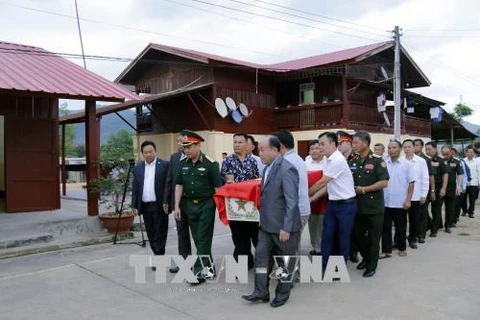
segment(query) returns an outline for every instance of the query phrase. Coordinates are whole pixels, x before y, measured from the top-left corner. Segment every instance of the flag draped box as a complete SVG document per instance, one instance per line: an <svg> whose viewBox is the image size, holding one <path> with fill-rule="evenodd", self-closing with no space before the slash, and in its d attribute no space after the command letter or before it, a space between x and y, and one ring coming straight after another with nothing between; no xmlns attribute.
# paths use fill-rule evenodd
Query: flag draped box
<svg viewBox="0 0 480 320"><path fill-rule="evenodd" d="M228 221L245 221L258 222L259 220L260 197L261 179L256 179L237 183L226 184L217 191L214 197L215 202L219 213L219 217L223 224L228 225Z"/></svg>

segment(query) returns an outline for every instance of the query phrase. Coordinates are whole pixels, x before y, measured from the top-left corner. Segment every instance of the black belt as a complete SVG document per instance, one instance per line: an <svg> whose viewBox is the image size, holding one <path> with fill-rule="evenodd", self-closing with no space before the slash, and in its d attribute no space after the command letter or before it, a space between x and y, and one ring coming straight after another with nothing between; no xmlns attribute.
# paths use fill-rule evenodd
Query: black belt
<svg viewBox="0 0 480 320"><path fill-rule="evenodd" d="M353 198L338 200L329 200L329 202L335 205L345 204L352 203L356 201L356 197L351 197Z"/></svg>
<svg viewBox="0 0 480 320"><path fill-rule="evenodd" d="M187 199L195 204L199 204L207 200L211 200L213 198L209 197L204 197L206 198L189 198Z"/></svg>
<svg viewBox="0 0 480 320"><path fill-rule="evenodd" d="M143 202L142 200L142 205L146 206L150 206L157 205L157 202L156 201L150 202Z"/></svg>

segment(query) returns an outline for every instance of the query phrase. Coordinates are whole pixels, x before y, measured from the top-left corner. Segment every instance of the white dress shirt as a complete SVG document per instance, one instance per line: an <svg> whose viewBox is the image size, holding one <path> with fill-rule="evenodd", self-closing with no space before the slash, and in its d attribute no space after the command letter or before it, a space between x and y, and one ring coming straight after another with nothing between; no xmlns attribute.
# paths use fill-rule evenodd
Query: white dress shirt
<svg viewBox="0 0 480 320"><path fill-rule="evenodd" d="M261 176L262 178L265 167L265 163L264 165L260 157L251 153L252 157L256 160L257 166L259 172L260 178Z"/></svg>
<svg viewBox="0 0 480 320"><path fill-rule="evenodd" d="M308 182L307 167L303 159L292 149L288 151L283 155L284 159L291 163L297 170L299 175L299 204L298 204L301 216L307 216L311 214L311 210L308 192Z"/></svg>
<svg viewBox="0 0 480 320"><path fill-rule="evenodd" d="M422 158L414 154L412 159L405 158L412 166L414 170L415 182L414 189L411 201L420 201L421 198L426 198L428 194L429 188L429 176L428 167L426 161Z"/></svg>
<svg viewBox="0 0 480 320"><path fill-rule="evenodd" d="M322 158L322 160L318 161L313 160L311 157L305 160L305 163L307 167L307 171L314 171L323 170L324 160L325 162L325 157Z"/></svg>
<svg viewBox="0 0 480 320"><path fill-rule="evenodd" d="M145 161L144 181L142 197L142 202L154 202L158 199L156 199L155 190L155 175L157 159L155 158L150 164Z"/></svg>
<svg viewBox="0 0 480 320"><path fill-rule="evenodd" d="M387 165L387 169L389 174L388 186L384 189L384 193L385 207L392 208L403 208L403 207L408 195L408 188L410 183L415 181L414 171L411 164L405 158L401 157L394 162L392 162L391 158L387 157L385 160Z"/></svg>
<svg viewBox="0 0 480 320"><path fill-rule="evenodd" d="M344 200L349 199L356 196L354 185L353 176L350 170L350 168L344 156L337 150L325 159L323 175L333 179L327 184L327 191L329 200Z"/></svg>
<svg viewBox="0 0 480 320"><path fill-rule="evenodd" d="M470 169L470 174L471 178L470 185L473 186L478 186L480 183L479 178L480 180L480 166L479 159L477 158L472 158L472 160L467 159L469 158L464 158L465 162L468 166ZM464 180L467 180L466 173L465 171Z"/></svg>

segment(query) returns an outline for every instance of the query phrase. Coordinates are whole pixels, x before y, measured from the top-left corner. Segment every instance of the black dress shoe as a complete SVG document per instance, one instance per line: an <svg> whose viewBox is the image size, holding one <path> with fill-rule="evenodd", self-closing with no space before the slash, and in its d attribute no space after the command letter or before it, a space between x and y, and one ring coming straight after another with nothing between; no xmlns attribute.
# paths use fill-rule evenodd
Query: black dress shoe
<svg viewBox="0 0 480 320"><path fill-rule="evenodd" d="M420 238L419 237L418 242L422 244L425 243L425 238Z"/></svg>
<svg viewBox="0 0 480 320"><path fill-rule="evenodd" d="M366 262L362 260L363 261L359 263L356 268L359 270L365 269L366 267Z"/></svg>
<svg viewBox="0 0 480 320"><path fill-rule="evenodd" d="M470 219L471 218L474 218L474 214L469 214Z"/></svg>
<svg viewBox="0 0 480 320"><path fill-rule="evenodd" d="M351 262L357 263L359 261L358 256L358 254L356 253L352 254L351 253L349 258Z"/></svg>
<svg viewBox="0 0 480 320"><path fill-rule="evenodd" d="M286 299L277 299L277 297L275 297L274 300L271 301L270 305L275 308L278 307L279 307L285 304L288 300L288 298Z"/></svg>
<svg viewBox="0 0 480 320"><path fill-rule="evenodd" d="M312 250L308 253L311 255L316 255L316 251L314 250Z"/></svg>
<svg viewBox="0 0 480 320"><path fill-rule="evenodd" d="M171 267L169 270L170 273L178 273L179 269L179 267L177 266L175 267Z"/></svg>
<svg viewBox="0 0 480 320"><path fill-rule="evenodd" d="M452 224L451 228L456 228L457 226L455 222L454 224Z"/></svg>
<svg viewBox="0 0 480 320"><path fill-rule="evenodd" d="M411 242L410 244L409 242L409 247L413 249L417 249L417 244L415 242Z"/></svg>
<svg viewBox="0 0 480 320"><path fill-rule="evenodd" d="M260 296L256 293L255 292L249 295L242 295L242 298L250 302L265 302L263 303L269 302L270 298L269 299L269 295L264 296Z"/></svg>
<svg viewBox="0 0 480 320"><path fill-rule="evenodd" d="M365 270L364 274L363 272L363 277L367 278L370 277L371 277L376 274L375 270Z"/></svg>
<svg viewBox="0 0 480 320"><path fill-rule="evenodd" d="M448 227L446 228L445 229L446 234L447 233L451 233L451 229Z"/></svg>
<svg viewBox="0 0 480 320"><path fill-rule="evenodd" d="M466 216L467 214L468 213L464 212L460 215L462 216Z"/></svg>
<svg viewBox="0 0 480 320"><path fill-rule="evenodd" d="M151 269L152 271L156 271L156 267L154 266L152 266Z"/></svg>
<svg viewBox="0 0 480 320"><path fill-rule="evenodd" d="M436 231L435 233L430 233L430 237L436 237L437 235Z"/></svg>

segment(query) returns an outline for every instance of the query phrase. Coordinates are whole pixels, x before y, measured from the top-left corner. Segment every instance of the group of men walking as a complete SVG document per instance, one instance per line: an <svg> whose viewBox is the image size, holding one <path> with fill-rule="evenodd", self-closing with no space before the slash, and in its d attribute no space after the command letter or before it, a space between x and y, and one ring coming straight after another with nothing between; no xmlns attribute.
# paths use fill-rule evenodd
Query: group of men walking
<svg viewBox="0 0 480 320"><path fill-rule="evenodd" d="M244 300L270 302L268 287L273 255L286 256L298 255L302 230L309 224L311 255L321 255L324 271L331 255L342 255L344 259L358 262L357 251L363 258L357 266L365 278L375 275L379 259L391 257L393 248L397 248L400 256L406 256L407 242L410 248L417 249L417 243L424 243L428 228L433 238L441 227L449 234L461 215L474 218L474 206L478 193L480 166L474 158L475 154L471 147L466 150L467 158L463 160L455 159L456 150L449 146L442 146L442 158L438 156L436 142L428 142L423 153L424 142L420 139L403 141L391 140L387 147L388 155L384 156L385 146L376 143L373 153L370 147L371 139L370 134L362 130L352 135L345 132L325 132L309 142L309 156L304 160L296 153L293 134L286 131L273 133L258 142L259 157L253 154L255 140L250 134L238 133L233 135L233 153L224 158L222 166L201 151L202 136L184 129L178 137L179 150L171 156L170 162L156 159L154 142L145 141L140 148L145 159L135 167L131 206L144 215L147 234L154 254L164 254L168 224L168 214L174 212L177 225L179 254L185 258L192 253L190 232L199 256L193 268L198 284L215 275L215 269L210 258L216 209L213 197L217 189L225 184L261 178L260 222L229 221L234 248L233 255L237 260L240 255L248 256L248 267L255 270L255 289L252 294L243 296ZM274 299L269 303L274 307L282 306L288 299L296 276L293 272L277 284ZM445 222L440 213L445 202ZM172 265L170 272L178 272L178 268ZM432 219L427 213L431 202ZM396 229L392 236L392 225Z"/></svg>

